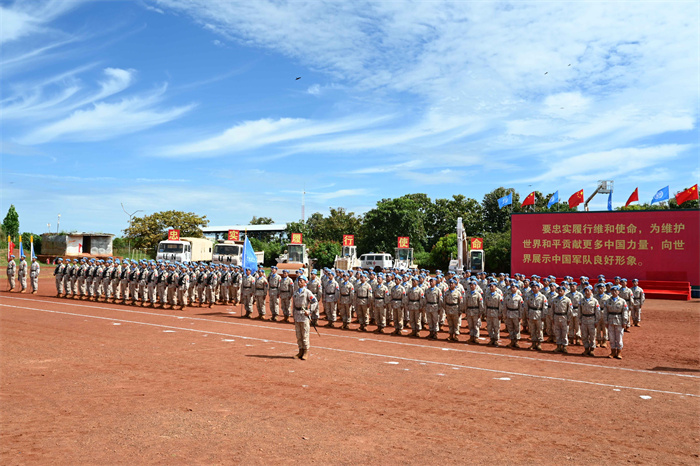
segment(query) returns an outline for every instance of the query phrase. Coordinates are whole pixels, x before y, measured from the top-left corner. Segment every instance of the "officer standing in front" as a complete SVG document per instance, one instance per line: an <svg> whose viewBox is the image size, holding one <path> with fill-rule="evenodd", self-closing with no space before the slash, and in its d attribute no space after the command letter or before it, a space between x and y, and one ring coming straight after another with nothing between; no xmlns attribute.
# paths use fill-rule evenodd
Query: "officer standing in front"
<svg viewBox="0 0 700 466"><path fill-rule="evenodd" d="M310 326L311 306L317 301L313 293L305 287L308 281L305 275L298 278L299 288L293 295L293 305L294 309L293 313L299 353L293 358L304 360L308 359L310 344Z"/></svg>

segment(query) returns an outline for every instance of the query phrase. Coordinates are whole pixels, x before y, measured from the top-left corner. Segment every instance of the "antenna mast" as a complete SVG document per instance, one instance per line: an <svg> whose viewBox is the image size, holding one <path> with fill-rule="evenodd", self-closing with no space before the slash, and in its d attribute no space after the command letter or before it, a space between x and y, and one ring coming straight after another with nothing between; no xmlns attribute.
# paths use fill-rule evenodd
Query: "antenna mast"
<svg viewBox="0 0 700 466"><path fill-rule="evenodd" d="M305 220L305 183L304 183L302 195L301 215L301 221L304 222Z"/></svg>

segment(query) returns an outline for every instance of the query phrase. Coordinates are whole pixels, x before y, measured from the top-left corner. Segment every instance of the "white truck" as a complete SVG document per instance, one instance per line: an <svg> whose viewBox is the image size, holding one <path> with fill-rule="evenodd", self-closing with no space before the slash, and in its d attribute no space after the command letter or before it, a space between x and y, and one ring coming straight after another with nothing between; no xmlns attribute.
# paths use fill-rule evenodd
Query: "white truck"
<svg viewBox="0 0 700 466"><path fill-rule="evenodd" d="M369 253L360 256L360 265L362 269L367 270L372 270L378 272L385 268L393 268L393 261L391 255L387 253Z"/></svg>
<svg viewBox="0 0 700 466"><path fill-rule="evenodd" d="M308 274L309 269L314 265L316 259L309 258L308 250L305 244L287 244L287 249L276 259L278 269L280 273L284 270L288 271L290 277L295 278L298 276L298 270L301 268L305 268Z"/></svg>
<svg viewBox="0 0 700 466"><path fill-rule="evenodd" d="M356 246L343 246L340 256L336 255L334 262L334 268L337 270L344 270L349 271L361 267L361 263L357 256Z"/></svg>
<svg viewBox="0 0 700 466"><path fill-rule="evenodd" d="M413 248L395 248L394 263L394 267L400 269L408 270L413 269L417 269L417 265L413 261Z"/></svg>
<svg viewBox="0 0 700 466"><path fill-rule="evenodd" d="M205 238L181 237L180 240L166 240L159 242L156 257L159 260L165 260L179 262L190 262L195 261L210 262L212 259L212 254L213 244L209 239Z"/></svg>
<svg viewBox="0 0 700 466"><path fill-rule="evenodd" d="M462 223L462 219L460 216L457 221L457 244L458 250L457 259L450 260L448 270L460 273L467 271L474 273L485 271L485 258L482 243L480 248L471 248L470 238L466 237Z"/></svg>
<svg viewBox="0 0 700 466"><path fill-rule="evenodd" d="M220 240L214 247L212 261L214 263L220 263L228 265L241 265L244 245L242 241ZM264 262L264 251L255 251L256 260L259 265Z"/></svg>

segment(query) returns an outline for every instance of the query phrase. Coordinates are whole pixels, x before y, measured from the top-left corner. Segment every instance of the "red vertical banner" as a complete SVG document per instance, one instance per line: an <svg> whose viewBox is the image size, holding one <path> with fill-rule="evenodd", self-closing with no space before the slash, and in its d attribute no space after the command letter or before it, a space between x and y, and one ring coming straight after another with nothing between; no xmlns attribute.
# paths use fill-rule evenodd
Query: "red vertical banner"
<svg viewBox="0 0 700 466"><path fill-rule="evenodd" d="M343 246L354 246L354 235L343 235Z"/></svg>
<svg viewBox="0 0 700 466"><path fill-rule="evenodd" d="M511 271L528 274L593 277L602 274L609 276L621 275L628 279L682 281L688 281L694 286L700 285L700 210L664 210L656 211L585 212L534 214L512 214L511 259Z"/></svg>
<svg viewBox="0 0 700 466"><path fill-rule="evenodd" d="M228 230L228 240L233 241L239 241L240 239L240 231L238 230Z"/></svg>
<svg viewBox="0 0 700 466"><path fill-rule="evenodd" d="M409 242L410 244L409 238L410 237L398 237L398 248L409 248Z"/></svg>
<svg viewBox="0 0 700 466"><path fill-rule="evenodd" d="M479 250L483 249L484 244L483 239L484 238L470 238L470 249L475 249Z"/></svg>
<svg viewBox="0 0 700 466"><path fill-rule="evenodd" d="M168 240L175 241L179 241L180 239L180 230L178 229L172 229L168 230Z"/></svg>
<svg viewBox="0 0 700 466"><path fill-rule="evenodd" d="M303 238L302 233L292 233L291 236L291 244L302 244L302 240Z"/></svg>

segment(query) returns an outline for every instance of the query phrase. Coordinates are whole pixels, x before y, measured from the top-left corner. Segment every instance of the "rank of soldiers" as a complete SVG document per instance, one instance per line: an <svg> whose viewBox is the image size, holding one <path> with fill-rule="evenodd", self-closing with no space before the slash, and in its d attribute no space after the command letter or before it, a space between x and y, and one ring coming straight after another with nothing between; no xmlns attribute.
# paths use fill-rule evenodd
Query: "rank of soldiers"
<svg viewBox="0 0 700 466"><path fill-rule="evenodd" d="M457 342L463 330L469 333L468 344L479 344L481 325L485 322L489 346L500 346L502 323L508 335L509 347L520 348L521 334L530 334L529 350L541 351L543 339L556 344L555 352L567 353L569 344L584 347L583 355L594 356L595 348L611 346L610 358L622 359L623 335L632 325L641 326L641 312L645 297L635 278L629 288L626 278L616 277L612 283L600 274L594 284L584 275L577 281L568 276L558 284L553 276L547 277L480 273L473 276L468 272L460 275L438 271L434 277L425 270L411 271L391 269L380 272L311 270L307 278L305 269L300 269L297 280L292 280L287 271L272 267L268 276L262 268L256 271L223 264L189 263L120 259L66 259L65 263L59 258L54 272L58 296L154 307L185 308L189 305L241 304L245 311L244 317L265 320L269 308L271 321L296 322L300 351L297 357L305 360L308 355L308 325L316 326L322 310L328 328L339 322L342 329L349 329L350 323L359 323L358 331L366 332L371 325L379 335L390 327L392 335L404 335L404 329L411 329L410 336L418 338L420 330L429 330L428 339L436 340L440 332L446 331L448 341Z"/></svg>

